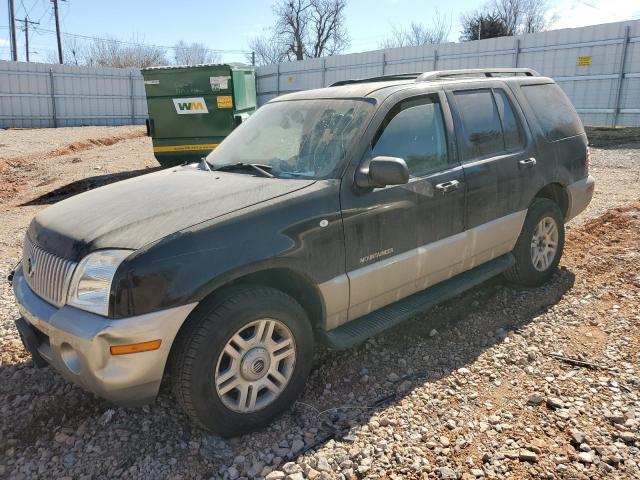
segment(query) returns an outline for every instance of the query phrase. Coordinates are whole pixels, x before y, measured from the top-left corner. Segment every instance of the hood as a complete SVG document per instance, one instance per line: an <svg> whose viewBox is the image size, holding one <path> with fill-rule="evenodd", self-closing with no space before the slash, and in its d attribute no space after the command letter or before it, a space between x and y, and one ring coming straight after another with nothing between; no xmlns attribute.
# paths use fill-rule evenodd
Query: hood
<svg viewBox="0 0 640 480"><path fill-rule="evenodd" d="M151 242L188 227L295 191L313 184L314 180L298 180L267 178L237 173L204 171L192 165L157 172L126 180L83 193L60 202L40 212L34 219L29 228L29 237L44 249L63 258L78 260L91 251L104 248L116 248L137 249Z"/></svg>

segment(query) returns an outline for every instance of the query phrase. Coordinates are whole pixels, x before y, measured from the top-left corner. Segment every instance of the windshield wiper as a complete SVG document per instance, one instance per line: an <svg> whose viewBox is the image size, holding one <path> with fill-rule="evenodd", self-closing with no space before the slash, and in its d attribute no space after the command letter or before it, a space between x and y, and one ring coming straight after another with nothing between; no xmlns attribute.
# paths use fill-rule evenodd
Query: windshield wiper
<svg viewBox="0 0 640 480"><path fill-rule="evenodd" d="M233 164L223 165L212 170L217 171L227 171L247 169L248 168L253 169L258 172L263 176L269 178L275 178L275 176L268 171L274 167L267 165L251 163L238 162Z"/></svg>

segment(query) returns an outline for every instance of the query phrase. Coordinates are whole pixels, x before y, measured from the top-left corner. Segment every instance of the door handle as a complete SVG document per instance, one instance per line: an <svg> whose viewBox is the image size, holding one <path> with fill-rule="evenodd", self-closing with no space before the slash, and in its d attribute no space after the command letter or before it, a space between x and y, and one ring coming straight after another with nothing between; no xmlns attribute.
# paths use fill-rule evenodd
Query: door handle
<svg viewBox="0 0 640 480"><path fill-rule="evenodd" d="M533 168L536 164L537 163L536 159L532 157L532 158L522 160L518 161L520 168Z"/></svg>
<svg viewBox="0 0 640 480"><path fill-rule="evenodd" d="M444 182L436 185L436 189L440 190L443 194L445 194L454 191L458 189L460 185L460 182L456 180L451 180L453 181Z"/></svg>

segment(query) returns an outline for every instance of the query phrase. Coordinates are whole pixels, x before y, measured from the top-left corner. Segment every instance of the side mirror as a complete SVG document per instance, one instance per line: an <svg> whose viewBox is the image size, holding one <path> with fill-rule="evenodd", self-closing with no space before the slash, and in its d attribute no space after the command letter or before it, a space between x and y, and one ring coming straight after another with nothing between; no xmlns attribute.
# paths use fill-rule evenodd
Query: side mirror
<svg viewBox="0 0 640 480"><path fill-rule="evenodd" d="M409 173L407 165L403 159L394 157L378 156L372 159L367 166L360 170L356 178L356 182L358 186L368 188L379 188L391 185L397 185L406 184L409 179Z"/></svg>

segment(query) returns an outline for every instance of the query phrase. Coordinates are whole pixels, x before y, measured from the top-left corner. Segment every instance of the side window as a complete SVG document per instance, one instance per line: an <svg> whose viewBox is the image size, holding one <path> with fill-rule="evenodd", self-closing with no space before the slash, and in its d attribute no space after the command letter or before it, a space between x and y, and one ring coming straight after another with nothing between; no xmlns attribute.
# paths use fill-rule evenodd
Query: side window
<svg viewBox="0 0 640 480"><path fill-rule="evenodd" d="M440 167L445 167L448 163L446 135L441 106L436 96L402 101L392 109L374 140L373 151L373 156L385 156L398 157L404 159L409 169L410 174L415 176L426 173Z"/></svg>
<svg viewBox="0 0 640 480"><path fill-rule="evenodd" d="M523 146L523 132L520 123L513 110L513 106L506 93L501 89L495 89L494 92L497 106L502 122L502 126L504 138L505 149L508 151L517 149Z"/></svg>
<svg viewBox="0 0 640 480"><path fill-rule="evenodd" d="M504 151L504 144L500 119L497 107L490 89L484 90L462 91L454 92L457 108L462 124L465 142L464 157L467 161L496 154Z"/></svg>
<svg viewBox="0 0 640 480"><path fill-rule="evenodd" d="M539 123L546 137L550 140L557 140L581 134L584 130L581 122L571 102L561 89L555 84L539 84L537 85L523 85L521 88Z"/></svg>

